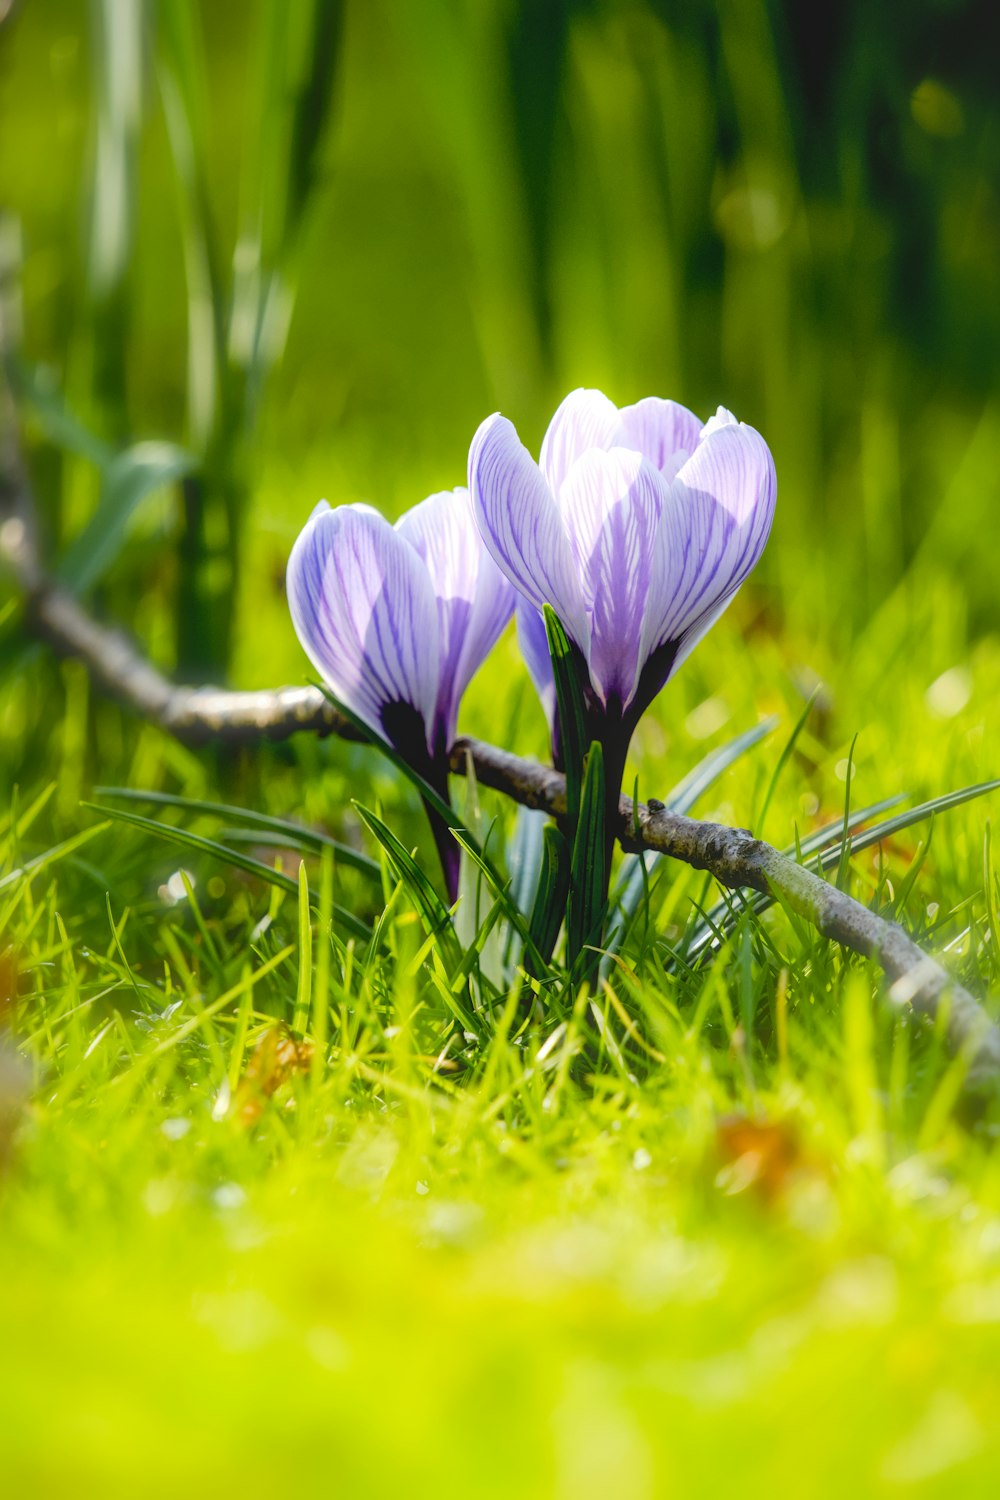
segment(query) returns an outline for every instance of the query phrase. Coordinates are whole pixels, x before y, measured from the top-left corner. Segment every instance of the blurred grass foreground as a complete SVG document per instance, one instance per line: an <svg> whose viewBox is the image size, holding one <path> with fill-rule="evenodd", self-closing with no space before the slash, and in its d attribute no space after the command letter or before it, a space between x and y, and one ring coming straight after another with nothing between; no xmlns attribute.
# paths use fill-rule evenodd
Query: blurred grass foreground
<svg viewBox="0 0 1000 1500"><path fill-rule="evenodd" d="M633 923L598 995L568 992L523 1027L509 1006L477 1020L442 1066L452 995L411 898L364 833L351 799L375 808L430 872L433 853L405 782L366 748L307 736L250 751L188 750L95 692L80 663L57 661L33 636L15 588L0 574L0 1489L22 1495L284 1493L573 1496L994 1496L1000 1483L1000 1110L963 1111L961 1059L890 1003L881 976L778 909L760 914L681 865L652 869L648 921ZM789 846L894 796L920 801L997 776L1000 709L997 512L1000 465L1000 11L980 0L851 1L819 8L765 0L255 0L0 1L0 293L18 430L52 569L99 617L122 623L177 678L263 688L307 677L282 592L289 547L316 501L370 500L391 515L463 479L470 436L498 408L534 450L565 391L593 384L622 404L657 392L708 416L720 402L764 433L778 465L778 518L761 568L643 722L629 767L643 794L663 797L711 753L775 716L703 781L695 810ZM912 932L997 1014L999 899L987 798L838 857L829 876ZM523 753L545 755L545 727L510 632L468 695L461 728ZM516 867L515 810L484 791L468 808ZM101 785L162 794L154 826L113 822Z"/></svg>

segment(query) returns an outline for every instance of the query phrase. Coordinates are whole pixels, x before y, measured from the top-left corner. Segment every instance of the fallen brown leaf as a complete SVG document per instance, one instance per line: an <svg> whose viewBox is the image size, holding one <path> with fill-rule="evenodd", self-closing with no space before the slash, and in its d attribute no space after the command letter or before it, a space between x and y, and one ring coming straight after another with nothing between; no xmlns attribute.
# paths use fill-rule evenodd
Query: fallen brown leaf
<svg viewBox="0 0 1000 1500"><path fill-rule="evenodd" d="M294 1076L307 1073L310 1068L314 1050L311 1043L297 1039L283 1026L273 1026L264 1031L258 1040L236 1091L235 1112L238 1123L245 1128L253 1125L260 1118L266 1103L284 1083Z"/></svg>
<svg viewBox="0 0 1000 1500"><path fill-rule="evenodd" d="M720 1165L716 1177L716 1184L730 1196L750 1191L769 1206L785 1194L793 1181L818 1172L818 1163L806 1151L798 1131L790 1120L773 1120L734 1114L720 1118L716 1123L715 1152Z"/></svg>
<svg viewBox="0 0 1000 1500"><path fill-rule="evenodd" d="M0 951L0 1030L12 1028L17 997L20 973L16 951L12 946Z"/></svg>
<svg viewBox="0 0 1000 1500"><path fill-rule="evenodd" d="M15 950L8 948L0 952L0 1174L9 1166L15 1132L30 1090L30 1070L9 1039L9 1032L13 1029L14 1015L18 991L19 967Z"/></svg>

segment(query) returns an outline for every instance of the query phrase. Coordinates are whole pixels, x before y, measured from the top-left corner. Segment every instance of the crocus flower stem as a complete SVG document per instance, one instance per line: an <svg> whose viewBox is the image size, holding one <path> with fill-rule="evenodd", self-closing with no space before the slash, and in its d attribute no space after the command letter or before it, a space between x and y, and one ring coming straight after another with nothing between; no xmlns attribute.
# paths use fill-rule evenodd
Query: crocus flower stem
<svg viewBox="0 0 1000 1500"><path fill-rule="evenodd" d="M593 738L601 744L603 752L605 795L605 860L604 871L606 887L610 881L611 863L616 841L616 830L618 819L618 809L631 733L626 731L624 723L620 717L608 715L600 728L595 725L592 730Z"/></svg>
<svg viewBox="0 0 1000 1500"><path fill-rule="evenodd" d="M461 850L452 833L449 825L426 799L424 804L431 832L440 861L449 904L453 905L458 898L459 890L460 864Z"/></svg>
<svg viewBox="0 0 1000 1500"><path fill-rule="evenodd" d="M450 808L448 780L449 768L448 739L443 733L435 733L431 745L427 743L421 718L412 705L398 702L385 706L382 711L383 734L374 733L359 717L356 721L363 732L413 783L420 796L441 866L449 903L453 903L458 897L460 849L450 830L452 825L442 810Z"/></svg>
<svg viewBox="0 0 1000 1500"><path fill-rule="evenodd" d="M611 809L617 808L628 738L617 732L622 714L608 716L608 706L597 700L590 687L586 662L580 649L569 638L554 612L546 605L544 615L556 704L552 722L554 763L566 773L567 800L564 824L568 836L567 873L569 896L567 919L567 961L585 982L593 982L606 913L615 830Z"/></svg>
<svg viewBox="0 0 1000 1500"><path fill-rule="evenodd" d="M586 662L580 649L573 642L568 642L568 656L573 669L582 733L567 735L564 731L559 711L554 712L552 724L553 762L557 769L566 771L566 754L576 753L580 761L577 771L581 776L583 757L590 744L597 741L602 747L605 791L605 874L609 882L618 820L618 811L630 743L645 705L642 682L636 698L626 707L617 694L610 694L604 702L594 692ZM670 670L659 653L659 659L650 662L649 670L654 679L661 671ZM580 743L574 750L573 742L578 736Z"/></svg>
<svg viewBox="0 0 1000 1500"><path fill-rule="evenodd" d="M438 753L433 756L409 755L404 763L404 768L415 771L420 782L424 783L436 797L437 801L421 792L421 800L439 859L449 905L458 900L461 850L451 831L452 825L442 814L440 803L450 807L448 780L449 765L447 747L442 744Z"/></svg>

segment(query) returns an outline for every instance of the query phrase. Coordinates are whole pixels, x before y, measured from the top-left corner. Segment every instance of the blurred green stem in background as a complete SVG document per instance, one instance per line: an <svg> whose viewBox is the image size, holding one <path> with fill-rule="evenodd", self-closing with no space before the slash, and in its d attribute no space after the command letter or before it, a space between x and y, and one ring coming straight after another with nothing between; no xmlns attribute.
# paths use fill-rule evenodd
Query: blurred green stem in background
<svg viewBox="0 0 1000 1500"><path fill-rule="evenodd" d="M88 296L88 341L92 347L93 395L104 417L108 437L118 446L127 440L126 378L130 325L130 264L134 243L138 137L142 123L144 90L142 12L134 0L93 0L92 15L95 91L92 143L93 161L87 270Z"/></svg>
<svg viewBox="0 0 1000 1500"><path fill-rule="evenodd" d="M211 110L204 43L196 8L166 5L160 12L159 76L178 187L188 289L188 428L200 467L184 481L181 584L177 602L177 658L179 670L199 678L226 670L230 661L235 598L239 588L243 523L249 495L249 452L260 393L267 374L282 354L295 295L298 246L318 169L318 155L333 98L343 7L320 0L288 7L279 0L259 0L255 73L249 90L239 229L228 278L223 272L206 162Z"/></svg>
<svg viewBox="0 0 1000 1500"><path fill-rule="evenodd" d="M707 416L721 400L767 436L781 477L780 540L741 609L763 629L788 624L811 640L825 618L845 650L877 610L905 607L900 590L927 591L938 566L962 573L970 632L994 627L995 562L973 539L989 526L1000 439L997 400L1000 128L981 0L948 13L931 0L877 7L855 0L813 14L779 0L628 0L391 0L154 4L123 0L51 0L14 7L0 23L0 140L0 204L20 220L24 252L27 447L53 557L74 544L99 511L109 461L148 437L182 438L193 459L184 496L166 479L143 513L124 517L98 605L133 622L162 662L190 676L257 673L262 589L281 608L281 566L298 526L320 495L372 500L392 512L460 479L470 433L490 409L516 416L531 448L567 388L594 384L623 400L654 389ZM263 574L238 590L244 547L254 547ZM269 632L270 675L284 671L281 630ZM46 391L59 393L63 410L40 412ZM67 413L79 419L67 454Z"/></svg>
<svg viewBox="0 0 1000 1500"><path fill-rule="evenodd" d="M208 161L215 106L199 7L169 4L154 10L127 0L98 0L92 11L97 84L94 105L89 282L93 401L102 427L119 447L128 438L127 380L131 249L140 183L135 161L143 118L143 51L152 49L175 176L187 295L187 439L196 463L183 480L176 607L177 669L196 680L227 672L231 655L256 413L266 377L282 354L295 298L299 244L319 170L319 155L334 95L342 25L340 0L306 0L290 7L279 0L260 0L255 9L256 41L246 98L237 241L228 255L221 243Z"/></svg>

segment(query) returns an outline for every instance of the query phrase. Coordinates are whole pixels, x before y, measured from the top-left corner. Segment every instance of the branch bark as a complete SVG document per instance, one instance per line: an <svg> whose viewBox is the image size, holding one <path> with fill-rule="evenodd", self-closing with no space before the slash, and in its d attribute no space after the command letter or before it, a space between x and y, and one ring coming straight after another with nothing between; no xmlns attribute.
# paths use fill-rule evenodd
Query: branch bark
<svg viewBox="0 0 1000 1500"><path fill-rule="evenodd" d="M284 739L303 730L356 740L357 733L315 687L286 687L257 693L177 685L160 673L123 633L99 623L45 571L39 549L35 508L16 442L10 387L2 382L0 394L0 568L11 572L24 598L29 628L61 654L82 659L100 687L180 740L195 746L215 741L241 745ZM888 922L821 878L746 831L688 818L655 804L634 804L622 797L617 838L624 850L653 850L711 874L725 887L769 893L827 937L879 964L889 979L889 1001L935 1020L942 1017L950 1049L968 1059L967 1090L995 1086L1000 1077L1000 1031L976 999L896 924ZM561 773L478 740L464 738L452 748L451 770L464 775L469 756L479 782L526 806L558 816L565 811L565 785Z"/></svg>

